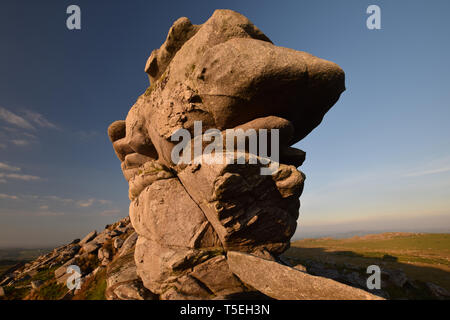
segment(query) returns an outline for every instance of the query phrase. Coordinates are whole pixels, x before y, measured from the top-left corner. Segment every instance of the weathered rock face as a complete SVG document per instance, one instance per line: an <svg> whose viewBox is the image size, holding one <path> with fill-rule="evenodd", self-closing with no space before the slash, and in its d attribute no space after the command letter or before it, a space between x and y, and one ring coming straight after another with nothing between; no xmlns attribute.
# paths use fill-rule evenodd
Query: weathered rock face
<svg viewBox="0 0 450 320"><path fill-rule="evenodd" d="M330 279L311 275L293 268L289 267L273 261L270 261L251 255L239 252L229 251L227 260L232 272L239 276L240 279L267 295L280 300L381 300L383 299L363 290L354 288Z"/></svg>
<svg viewBox="0 0 450 320"><path fill-rule="evenodd" d="M249 253L275 261L279 255L289 247L290 239L295 232L305 176L296 169L305 160L305 152L289 147L303 138L317 126L345 89L343 71L335 64L303 52L276 46L243 15L229 10L217 10L203 25L194 25L186 18L180 18L173 24L163 45L152 52L145 67L151 85L130 110L125 121L115 121L107 130L121 164L124 176L129 183L130 219L138 235L135 254L136 270L146 288L163 299L207 299L248 293L254 289L233 273L227 262L227 252L231 250ZM243 150L227 150L226 156L241 156L243 163L220 163L216 161L180 165L170 157L177 143L170 138L180 129L186 129L194 138L193 143L209 129L217 129L224 138L227 129L279 130L280 162L278 168L270 175L261 175L261 168L268 166L256 151L248 147ZM202 124L201 133L194 130L197 120ZM208 146L200 141L200 147L203 151ZM86 241L89 249L95 250L93 245ZM276 146L271 141L267 151ZM103 258L106 254L103 250L98 253ZM253 157L258 160L256 164L249 160Z"/></svg>

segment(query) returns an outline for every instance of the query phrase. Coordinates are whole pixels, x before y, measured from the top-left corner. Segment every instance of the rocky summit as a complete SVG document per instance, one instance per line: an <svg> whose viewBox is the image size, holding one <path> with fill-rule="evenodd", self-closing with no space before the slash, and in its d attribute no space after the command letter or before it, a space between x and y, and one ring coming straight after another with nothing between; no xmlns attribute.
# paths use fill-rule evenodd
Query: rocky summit
<svg viewBox="0 0 450 320"><path fill-rule="evenodd" d="M152 51L145 66L151 84L131 108L125 120L116 121L109 126L108 133L125 177L129 184L129 222L125 219L99 233L93 232L80 241L64 246L13 272L14 276L1 281L5 284L19 281L22 276L31 277L46 264L53 272L54 284L64 284L70 276L66 271L68 265L78 265L82 268L84 288L64 293L63 297L86 298L94 296L103 288L106 299L248 299L380 299L370 293L290 267L279 256L289 248L291 239L296 229L305 175L297 169L305 160L305 152L291 147L318 126L326 113L336 102L345 88L345 74L338 65L307 53L274 45L270 39L244 16L231 10L217 10L203 25L193 25L187 17L175 21L161 47ZM240 152L241 163L200 162L182 163L173 161L173 152L178 143L173 138L181 128L189 132L193 142L212 128L224 135L230 129L253 130L258 133L277 129L279 154L276 169L268 175L261 174L261 169L270 165L252 148L224 150L225 154L234 158ZM34 283L32 292L39 293L41 283ZM275 150L273 138L266 149ZM201 142L200 146L202 153L208 146ZM196 132L197 123L201 123L201 132Z"/></svg>

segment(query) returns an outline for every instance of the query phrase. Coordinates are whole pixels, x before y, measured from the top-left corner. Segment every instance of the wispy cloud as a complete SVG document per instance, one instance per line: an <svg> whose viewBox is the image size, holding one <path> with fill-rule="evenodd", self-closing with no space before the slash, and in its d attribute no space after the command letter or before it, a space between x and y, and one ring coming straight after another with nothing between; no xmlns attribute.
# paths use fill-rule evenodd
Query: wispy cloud
<svg viewBox="0 0 450 320"><path fill-rule="evenodd" d="M1 193L0 194L0 199L5 199L18 200L19 198L18 196L5 194Z"/></svg>
<svg viewBox="0 0 450 320"><path fill-rule="evenodd" d="M71 203L75 201L75 200L68 198L64 198L52 195L50 196L45 196L46 199L48 199L64 203Z"/></svg>
<svg viewBox="0 0 450 320"><path fill-rule="evenodd" d="M0 119L7 123L23 129L35 130L35 126L42 127L42 128L59 129L56 125L50 121L41 114L33 111L27 110L23 111L24 116L19 115L10 111L3 107L0 107Z"/></svg>
<svg viewBox="0 0 450 320"><path fill-rule="evenodd" d="M77 206L85 208L90 207L96 203L102 205L107 205L111 204L111 201L109 200L97 199L95 198L91 198L87 200L81 200L77 202Z"/></svg>
<svg viewBox="0 0 450 320"><path fill-rule="evenodd" d="M37 136L26 132L21 131L23 132L20 133L24 136L33 140L37 139Z"/></svg>
<svg viewBox="0 0 450 320"><path fill-rule="evenodd" d="M20 128L34 130L35 128L31 125L29 121L28 121L24 118L14 113L9 111L6 109L2 107L0 107L0 119L10 124L20 127Z"/></svg>
<svg viewBox="0 0 450 320"><path fill-rule="evenodd" d="M0 170L13 171L20 171L21 169L19 167L15 167L2 162L0 162Z"/></svg>
<svg viewBox="0 0 450 320"><path fill-rule="evenodd" d="M94 198L90 198L86 200L74 199L67 198L56 195L19 194L12 194L0 193L0 202L8 202L15 207L9 211L13 214L21 214L25 216L53 217L66 216L70 216L87 217L93 215L116 217L121 216L122 211L119 210L112 206L112 201Z"/></svg>
<svg viewBox="0 0 450 320"><path fill-rule="evenodd" d="M17 146L26 146L30 144L30 141L23 139L15 139L11 140L12 143Z"/></svg>
<svg viewBox="0 0 450 320"><path fill-rule="evenodd" d="M12 179L26 181L31 181L40 180L41 178L37 176L27 174L13 173L8 173L0 172L0 183L6 183L8 179ZM0 171L8 171L17 172L22 171L20 167L13 166L6 163L0 162Z"/></svg>
<svg viewBox="0 0 450 320"><path fill-rule="evenodd" d="M448 172L450 171L450 166L446 167L444 167L427 170L412 172L405 174L405 177L415 177L433 174Z"/></svg>
<svg viewBox="0 0 450 320"><path fill-rule="evenodd" d="M95 204L104 205L109 205L113 202L109 200L98 199L94 198L90 198L85 200L75 200L70 198L66 198L54 195L43 196L33 195L25 195L22 197L32 200L40 201L42 203L41 206L47 206L49 202L57 203L65 205L69 205L71 204L78 207L85 208L91 207Z"/></svg>
<svg viewBox="0 0 450 320"><path fill-rule="evenodd" d="M57 129L59 128L53 123L48 120L41 114L27 110L26 109L25 114L26 118L37 125L44 128Z"/></svg>
<svg viewBox="0 0 450 320"><path fill-rule="evenodd" d="M12 173L10 174L0 173L0 178L6 178L19 180L26 181L31 181L40 180L41 178L37 176L30 175L24 174L18 174Z"/></svg>
<svg viewBox="0 0 450 320"><path fill-rule="evenodd" d="M39 129L60 129L57 125L48 120L46 117L39 113L28 110L23 110L20 114L10 111L3 107L0 107L0 121L8 124L10 126L1 126L0 139L3 143L0 143L0 148L6 148L8 143L9 144L22 147L30 145L32 143L37 141L36 135L29 132L30 130L34 133Z"/></svg>
<svg viewBox="0 0 450 320"><path fill-rule="evenodd" d="M46 211L42 211L44 212L39 212L35 215L40 216L49 216L53 217L58 216L63 216L66 214L63 212L56 212Z"/></svg>
<svg viewBox="0 0 450 320"><path fill-rule="evenodd" d="M110 210L105 210L100 213L100 215L105 216L119 216L121 212L120 210L116 209L112 209Z"/></svg>
<svg viewBox="0 0 450 320"><path fill-rule="evenodd" d="M6 126L2 126L0 132L0 141L2 141L3 148L7 148L7 143L12 144L18 146L26 146L32 143L37 142L38 138L35 134L28 132L22 128Z"/></svg>
<svg viewBox="0 0 450 320"><path fill-rule="evenodd" d="M415 168L406 172L403 176L406 177L417 177L442 173L449 172L450 170L450 155L444 155L446 156L436 157L431 159L426 163L422 164L422 165Z"/></svg>
<svg viewBox="0 0 450 320"><path fill-rule="evenodd" d="M95 201L95 199L94 198L90 198L92 199L78 201L77 204L78 206L83 207L89 207L93 205Z"/></svg>

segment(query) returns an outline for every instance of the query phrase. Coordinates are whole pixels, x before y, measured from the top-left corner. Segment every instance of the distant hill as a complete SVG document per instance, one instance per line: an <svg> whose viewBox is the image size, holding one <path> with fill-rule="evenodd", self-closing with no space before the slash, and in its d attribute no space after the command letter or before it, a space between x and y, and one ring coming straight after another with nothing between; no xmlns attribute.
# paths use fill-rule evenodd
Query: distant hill
<svg viewBox="0 0 450 320"><path fill-rule="evenodd" d="M443 226L439 227L429 228L398 228L394 227L389 229L385 228L376 229L350 228L342 226L328 226L324 226L312 227L303 227L298 228L297 232L294 236L292 241L294 241L311 238L318 238L331 237L337 239L342 239L349 238L355 236L362 236L372 234L393 233L397 232L412 233L439 233L441 234L450 233L450 227ZM338 231L342 229L342 231Z"/></svg>
<svg viewBox="0 0 450 320"><path fill-rule="evenodd" d="M37 249L19 248L13 248L1 249L0 247L0 260L27 261L36 259L36 258L53 250L53 248L41 248Z"/></svg>
<svg viewBox="0 0 450 320"><path fill-rule="evenodd" d="M308 273L328 277L347 284L367 290L366 282L368 275L365 271L369 265L377 265L381 268L382 287L378 294L391 299L434 299L439 298L450 299L450 233L439 234L425 233L390 232L389 233L371 234L341 239L329 237L316 239L305 239L293 242L284 256L290 263L306 269Z"/></svg>

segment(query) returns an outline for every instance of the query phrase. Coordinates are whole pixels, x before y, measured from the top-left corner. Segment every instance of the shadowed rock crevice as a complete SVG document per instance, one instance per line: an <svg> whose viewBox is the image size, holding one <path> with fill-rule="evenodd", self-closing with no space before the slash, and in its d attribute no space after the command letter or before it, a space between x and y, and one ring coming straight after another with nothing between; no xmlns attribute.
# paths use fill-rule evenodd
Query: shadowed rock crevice
<svg viewBox="0 0 450 320"><path fill-rule="evenodd" d="M207 217L205 213L197 202L193 199L191 195L181 181L178 176L177 178L180 184L186 192L186 193L190 198L197 206L200 211L202 212L205 219L205 221L199 228L199 232L196 234L194 236L189 242L191 246L195 247L199 247L199 242L208 228L212 228L214 232L214 234L217 234L217 230L215 230L214 225L213 225L209 222ZM220 243L221 248L223 251L223 244L219 237L218 240Z"/></svg>

